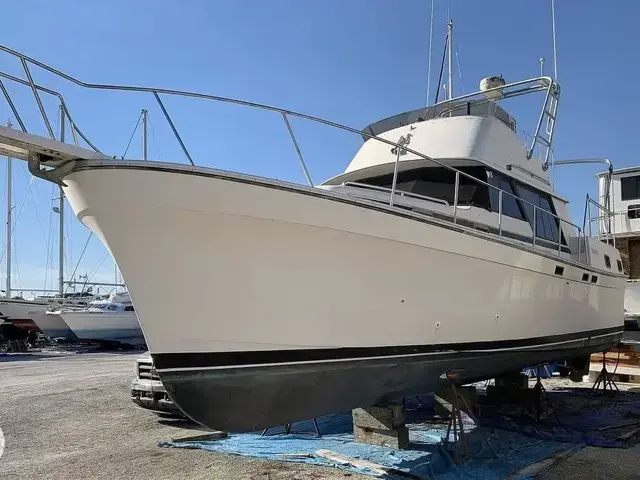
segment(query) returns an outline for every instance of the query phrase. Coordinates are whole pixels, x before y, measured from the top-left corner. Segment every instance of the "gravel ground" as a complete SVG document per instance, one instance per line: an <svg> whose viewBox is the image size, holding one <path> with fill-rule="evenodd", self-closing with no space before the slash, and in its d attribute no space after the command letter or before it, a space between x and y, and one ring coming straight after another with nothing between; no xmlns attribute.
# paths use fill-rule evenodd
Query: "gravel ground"
<svg viewBox="0 0 640 480"><path fill-rule="evenodd" d="M139 478L230 479L253 479L268 480L291 479L370 479L336 469L239 457L203 451L159 448L157 442L177 437L200 433L176 427L175 422L164 420L136 406L129 398L129 385L133 376L135 354L83 354L59 358L25 357L21 360L0 358L0 425L6 438L6 449L0 460L0 479L121 479Z"/></svg>
<svg viewBox="0 0 640 480"><path fill-rule="evenodd" d="M52 358L34 356L12 359L0 358L0 424L6 439L6 449L0 460L0 479L118 478L251 479L269 480L290 479L368 479L372 478L328 468L239 457L195 450L165 449L157 446L157 442L194 433L181 422L164 420L134 405L129 398L129 384L133 376L135 354L103 354L74 355ZM559 463L539 476L543 480L577 479L640 479L640 446L627 449L586 448ZM554 379L544 381L547 388L567 384Z"/></svg>

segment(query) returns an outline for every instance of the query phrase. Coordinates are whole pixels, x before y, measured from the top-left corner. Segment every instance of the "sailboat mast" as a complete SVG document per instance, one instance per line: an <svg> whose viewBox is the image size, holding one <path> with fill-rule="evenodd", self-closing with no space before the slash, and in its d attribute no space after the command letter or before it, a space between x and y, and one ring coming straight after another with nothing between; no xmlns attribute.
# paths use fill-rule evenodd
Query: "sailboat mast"
<svg viewBox="0 0 640 480"><path fill-rule="evenodd" d="M450 100L453 98L453 22L450 18L447 25L447 39L448 43L447 47L448 53L448 76L447 95L447 99Z"/></svg>
<svg viewBox="0 0 640 480"><path fill-rule="evenodd" d="M59 256L58 289L61 297L64 293L64 193L61 187L59 187L59 206L58 204L59 212ZM63 144L65 141L65 113L62 105L60 105L60 126L59 139Z"/></svg>
<svg viewBox="0 0 640 480"><path fill-rule="evenodd" d="M6 252L7 252L6 275L6 285L5 289L7 298L11 298L11 273L12 267L11 263L12 249L12 203L12 158L7 155L7 166L6 170L7 178L7 236L6 234L7 243ZM7 123L7 127L11 128L12 124L9 120Z"/></svg>

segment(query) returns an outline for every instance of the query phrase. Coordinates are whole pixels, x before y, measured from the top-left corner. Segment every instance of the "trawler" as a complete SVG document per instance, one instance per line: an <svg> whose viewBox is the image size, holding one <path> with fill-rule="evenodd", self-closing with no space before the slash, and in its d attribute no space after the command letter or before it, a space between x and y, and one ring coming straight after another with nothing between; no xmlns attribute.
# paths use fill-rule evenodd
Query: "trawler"
<svg viewBox="0 0 640 480"><path fill-rule="evenodd" d="M527 366L604 351L618 343L622 335L625 278L617 248L588 234L570 220L566 201L552 188L548 171L560 93L559 84L547 75L507 84L501 77L487 77L477 92L451 98L371 124L362 130L277 107L199 93L165 89L86 83L7 47L0 48L23 63L25 79L2 72L1 77L30 87L49 133L49 139L28 133L10 96L6 96L21 129L0 128L0 153L28 161L31 173L61 186L78 218L104 242L123 273L153 360L168 394L186 415L205 426L230 431L247 431L431 391L448 381L466 382L489 378ZM288 134L309 185L196 166L162 99L171 96L191 97L271 112L283 122L283 134ZM101 152L79 128L61 94L32 81L34 65L83 88L142 93L157 102L190 164L115 159ZM360 136L365 141L344 172L315 186L289 119L304 120ZM536 93L544 100L529 143L524 145L517 132L516 121L502 105L507 101ZM54 94L61 100L61 120L86 147L62 143L54 134L40 96ZM611 214L607 207L591 200L601 216Z"/></svg>

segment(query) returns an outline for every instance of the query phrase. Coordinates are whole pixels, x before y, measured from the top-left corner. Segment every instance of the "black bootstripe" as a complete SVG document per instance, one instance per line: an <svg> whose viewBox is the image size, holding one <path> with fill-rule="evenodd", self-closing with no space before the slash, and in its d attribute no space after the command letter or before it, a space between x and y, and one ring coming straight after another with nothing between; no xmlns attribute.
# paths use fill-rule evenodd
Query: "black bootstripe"
<svg viewBox="0 0 640 480"><path fill-rule="evenodd" d="M284 350L244 351L189 353L152 353L155 366L158 370L170 369L215 367L317 361L410 355L451 351L462 352L474 350L490 350L526 347L533 347L546 344L582 340L589 341L591 337L623 332L623 326L616 326L602 329L572 333L522 339L441 344L394 346L368 347L352 347Z"/></svg>

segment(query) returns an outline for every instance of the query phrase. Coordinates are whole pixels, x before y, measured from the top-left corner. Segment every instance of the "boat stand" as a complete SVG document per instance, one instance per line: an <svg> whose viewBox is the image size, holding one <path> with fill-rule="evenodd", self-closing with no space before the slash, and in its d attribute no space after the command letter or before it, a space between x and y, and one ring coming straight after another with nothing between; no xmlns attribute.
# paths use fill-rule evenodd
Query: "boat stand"
<svg viewBox="0 0 640 480"><path fill-rule="evenodd" d="M591 390L593 393L601 391L603 393L607 393L607 387L610 393L614 393L614 389L619 392L619 389L616 384L613 378L613 374L608 372L606 366L606 352L602 352L603 358L603 366L594 383Z"/></svg>
<svg viewBox="0 0 640 480"><path fill-rule="evenodd" d="M468 412L471 412L465 400L458 392L454 381L451 381L450 386L452 395L451 398L451 410L446 435L443 439L443 444L444 448L453 452L454 461L458 464L469 458L469 453L463 425L461 404L464 404ZM449 444L454 444L453 448L448 447ZM473 416L472 419L477 424ZM452 440L449 439L452 434ZM462 454L460 451L462 448Z"/></svg>
<svg viewBox="0 0 640 480"><path fill-rule="evenodd" d="M539 373L539 369L536 369L536 383L533 388L536 414L536 423L540 423L541 413L544 409L549 417L548 412L552 412L558 425L562 425L557 413L550 399L544 386L541 381L541 378Z"/></svg>
<svg viewBox="0 0 640 480"><path fill-rule="evenodd" d="M315 432L317 436L317 437L321 437L321 435L317 421L315 417L312 419L313 423ZM285 432L284 433L286 434L290 434L293 423L289 423L284 425ZM262 431L261 436L266 436L269 430L275 427L267 427Z"/></svg>

